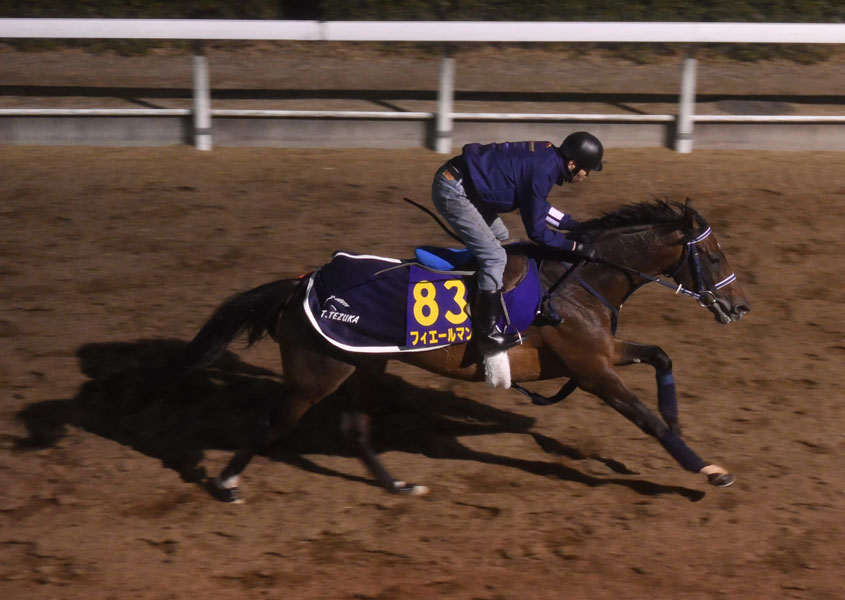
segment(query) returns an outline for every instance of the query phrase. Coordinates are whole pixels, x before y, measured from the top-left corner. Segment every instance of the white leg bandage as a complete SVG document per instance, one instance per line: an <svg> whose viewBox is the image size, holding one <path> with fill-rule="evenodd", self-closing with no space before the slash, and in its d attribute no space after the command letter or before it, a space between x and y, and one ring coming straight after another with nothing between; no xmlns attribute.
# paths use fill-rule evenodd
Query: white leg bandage
<svg viewBox="0 0 845 600"><path fill-rule="evenodd" d="M501 387L506 389L511 387L511 376L509 360L506 352L499 352L484 358L485 375L487 383L491 387Z"/></svg>

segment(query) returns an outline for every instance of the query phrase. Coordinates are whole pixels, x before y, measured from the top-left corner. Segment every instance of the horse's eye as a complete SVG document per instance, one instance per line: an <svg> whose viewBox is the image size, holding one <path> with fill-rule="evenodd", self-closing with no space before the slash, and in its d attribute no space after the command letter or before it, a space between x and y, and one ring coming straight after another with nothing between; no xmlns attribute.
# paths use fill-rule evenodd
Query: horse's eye
<svg viewBox="0 0 845 600"><path fill-rule="evenodd" d="M709 262L713 265L720 265L721 261L719 257L715 255L709 255L708 260L709 258Z"/></svg>

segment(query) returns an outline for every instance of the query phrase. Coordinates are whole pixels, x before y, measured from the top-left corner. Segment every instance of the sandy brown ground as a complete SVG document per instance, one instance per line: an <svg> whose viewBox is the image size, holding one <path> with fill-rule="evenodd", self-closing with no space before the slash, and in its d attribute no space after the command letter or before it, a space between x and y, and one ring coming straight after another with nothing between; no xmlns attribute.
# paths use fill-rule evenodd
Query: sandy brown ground
<svg viewBox="0 0 845 600"><path fill-rule="evenodd" d="M398 476L432 487L426 498L394 497L379 489L335 435L340 407L328 400L309 414L286 445L252 463L244 477L245 506L224 505L210 498L201 484L205 473L215 474L249 432L252 418L281 395L280 363L271 340L247 351L237 344L221 369L170 387L155 386L154 369L171 362L218 302L233 292L319 266L338 248L406 258L416 243L449 242L428 218L401 201L403 195L426 201L431 174L443 158L428 151L312 151L256 149L107 149L0 147L0 591L4 598L199 598L402 599L835 598L843 589L843 354L842 292L845 155L609 150L606 171L554 195L552 201L584 218L654 194L681 201L689 195L721 239L753 307L743 322L723 327L695 303L658 287L641 290L623 310L619 336L661 345L674 361L686 438L703 457L727 465L738 477L731 489L711 489L701 477L682 471L655 442L595 398L578 391L560 406L536 408L516 392L448 380L402 365L391 366L373 435L382 458ZM650 407L656 404L652 369L630 366L624 376ZM533 386L551 394L561 381Z"/></svg>
<svg viewBox="0 0 845 600"><path fill-rule="evenodd" d="M681 200L689 195L717 232L752 303L752 313L740 323L722 327L694 303L659 288L640 291L623 311L619 336L662 345L674 361L686 438L703 457L727 465L739 478L732 488L717 491L675 465L656 443L590 395L577 392L562 406L536 408L515 392L447 380L402 365L390 368L373 441L395 474L433 488L426 498L399 498L382 492L337 439L338 401L327 400L311 412L284 446L251 464L244 478L245 506L221 505L202 487L250 433L255 418L284 392L276 346L269 341L247 351L237 344L221 368L165 388L156 384L156 369L171 363L217 303L228 295L289 273L316 269L340 248L405 258L417 243L449 242L428 218L401 202L403 195L426 201L431 174L443 158L428 151L193 150L186 148L116 150L0 148L0 590L5 598L235 598L370 599L835 598L842 586L843 450L840 367L845 349L841 313L845 155L610 150L605 173L554 195L555 203L584 217L653 195ZM386 53L359 46L292 44L208 50L216 107L432 110L437 82L438 56L423 52ZM674 112L681 58L658 58L641 65L605 57L491 48L457 55L457 110ZM190 107L190 56L168 52L137 58L69 52L18 53L0 49L2 107ZM808 66L778 61L744 65L700 56L697 113L841 114L842 53L826 62ZM652 370L631 367L624 376L650 406L656 404ZM546 382L532 387L551 394L562 382ZM630 101L613 101L622 81Z"/></svg>

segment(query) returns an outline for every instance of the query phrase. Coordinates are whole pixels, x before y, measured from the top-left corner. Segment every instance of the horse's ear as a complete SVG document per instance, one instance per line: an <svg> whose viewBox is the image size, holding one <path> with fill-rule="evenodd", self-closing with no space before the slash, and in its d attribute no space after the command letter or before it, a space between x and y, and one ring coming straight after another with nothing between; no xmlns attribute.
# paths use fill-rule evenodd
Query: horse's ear
<svg viewBox="0 0 845 600"><path fill-rule="evenodd" d="M691 199L687 196L684 206L684 220L691 229L695 223L695 217L697 213L693 207Z"/></svg>

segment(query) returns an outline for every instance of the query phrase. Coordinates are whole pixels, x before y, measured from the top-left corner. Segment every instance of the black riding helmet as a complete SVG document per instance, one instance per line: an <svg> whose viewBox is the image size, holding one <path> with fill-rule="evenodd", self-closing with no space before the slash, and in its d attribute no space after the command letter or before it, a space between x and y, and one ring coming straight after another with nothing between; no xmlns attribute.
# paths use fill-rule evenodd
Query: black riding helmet
<svg viewBox="0 0 845 600"><path fill-rule="evenodd" d="M568 160L574 161L578 169L583 169L587 171L602 171L602 167L603 147L599 139L587 132L576 132L567 136L560 147L560 153Z"/></svg>

